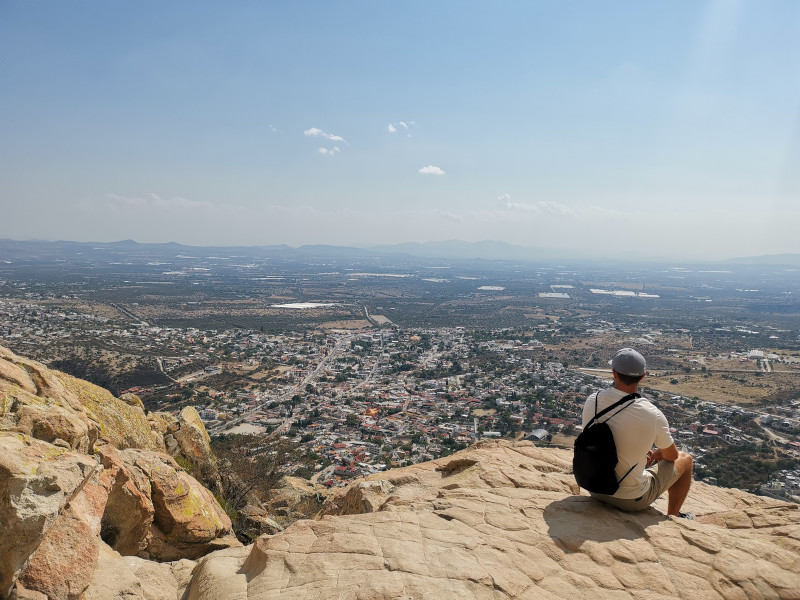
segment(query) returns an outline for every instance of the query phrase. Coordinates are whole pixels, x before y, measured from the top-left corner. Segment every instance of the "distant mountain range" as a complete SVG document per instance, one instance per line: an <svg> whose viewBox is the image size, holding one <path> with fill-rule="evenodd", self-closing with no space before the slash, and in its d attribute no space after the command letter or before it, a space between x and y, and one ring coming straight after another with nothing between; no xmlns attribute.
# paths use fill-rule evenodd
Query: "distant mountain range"
<svg viewBox="0 0 800 600"><path fill-rule="evenodd" d="M197 254L254 257L252 258L273 256L359 258L383 256L402 256L433 259L525 261L545 260L552 261L581 258L578 254L538 248L526 248L496 241L467 242L458 240L436 242L358 247L323 245L306 245L295 247L284 245L250 246L189 246L173 242L163 243L140 243L133 240L124 240L115 242L31 241L17 241L5 239L0 241L0 258L14 256L18 257L39 258L68 254L89 254L98 257L104 253L118 255L123 254L133 257L182 254L193 255Z"/></svg>
<svg viewBox="0 0 800 600"><path fill-rule="evenodd" d="M140 243L133 240L124 240L115 242L23 241L0 239L0 260L15 258L54 258L75 254L86 254L98 257L103 254L145 257L182 254L193 255L199 254L249 257L256 258L262 257L371 258L383 256L390 256L432 259L508 261L517 262L557 262L598 261L604 258L562 250L516 246L505 242L489 240L474 242L451 240L421 243L412 242L399 244L358 247L326 245L306 245L295 247L284 245L248 246L189 246L173 242L163 243ZM751 257L740 257L719 261L702 261L728 264L800 266L800 254L777 254ZM673 259L651 259L655 262L677 262ZM647 262L646 257L640 257L640 262Z"/></svg>
<svg viewBox="0 0 800 600"><path fill-rule="evenodd" d="M586 257L573 252L540 248L531 248L512 245L505 242L489 240L474 242L467 242L460 240L448 240L444 241L420 243L413 242L390 245L374 246L367 248L374 252L386 254L399 254L416 257L460 259L475 259L517 261L545 260L572 260Z"/></svg>
<svg viewBox="0 0 800 600"><path fill-rule="evenodd" d="M724 262L740 264L761 265L783 265L800 266L800 254L791 254L786 253L782 254L768 255L750 257L741 257L729 259Z"/></svg>

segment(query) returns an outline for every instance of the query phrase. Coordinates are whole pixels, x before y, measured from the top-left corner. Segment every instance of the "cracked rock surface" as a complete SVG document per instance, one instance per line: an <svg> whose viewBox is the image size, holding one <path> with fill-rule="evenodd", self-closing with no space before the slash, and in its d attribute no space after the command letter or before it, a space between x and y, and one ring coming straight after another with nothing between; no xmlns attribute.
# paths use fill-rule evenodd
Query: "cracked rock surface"
<svg viewBox="0 0 800 600"><path fill-rule="evenodd" d="M665 497L647 511L631 515L599 504L578 489L571 474L571 451L538 448L526 442L486 441L446 458L374 475L345 488L327 502L319 520L298 521L280 533L260 537L251 547L213 553L200 560L188 588L188 598L309 599L377 600L426 598L545 599L605 598L610 599L659 599L800 598L800 506L739 492L695 483L685 507L698 515L695 522L666 516Z"/></svg>

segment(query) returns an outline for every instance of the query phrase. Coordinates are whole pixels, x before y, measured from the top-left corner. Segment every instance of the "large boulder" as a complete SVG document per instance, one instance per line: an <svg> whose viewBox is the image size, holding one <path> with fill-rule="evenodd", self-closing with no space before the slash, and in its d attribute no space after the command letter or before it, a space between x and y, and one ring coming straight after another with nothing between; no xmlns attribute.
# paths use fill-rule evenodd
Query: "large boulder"
<svg viewBox="0 0 800 600"><path fill-rule="evenodd" d="M164 452L165 448L163 436L152 429L141 403L130 398L119 399L103 388L48 368L37 362L19 356L0 346L0 430L19 432L47 442L64 441L73 449L83 452L92 452L95 443L101 436L119 448L138 448Z"/></svg>
<svg viewBox="0 0 800 600"><path fill-rule="evenodd" d="M181 410L178 420L178 429L172 434L177 442L181 454L193 468L194 474L207 485L213 489L222 489L216 460L212 452L210 444L210 437L196 410L192 407L186 407Z"/></svg>
<svg viewBox="0 0 800 600"><path fill-rule="evenodd" d="M160 560L176 560L180 558L197 558L212 550L239 544L232 535L230 519L210 492L196 480L180 468L175 461L166 455L130 449L121 452L127 464L131 466L131 470L138 470L147 478L150 488L150 496L154 509L154 518L146 550L142 554Z"/></svg>
<svg viewBox="0 0 800 600"><path fill-rule="evenodd" d="M99 555L101 518L105 509L107 496L103 487L96 482L97 477L93 477L64 509L44 536L41 543L19 577L18 584L23 588L45 594L48 600L76 600L90 583Z"/></svg>
<svg viewBox="0 0 800 600"><path fill-rule="evenodd" d="M389 480L359 481L347 487L344 491L334 495L326 501L320 514L361 514L379 511L391 497L396 487Z"/></svg>
<svg viewBox="0 0 800 600"><path fill-rule="evenodd" d="M141 470L135 467L112 445L106 444L97 448L104 470L101 476L101 481L106 490L108 497L106 508L101 519L100 536L104 542L123 555L138 555L146 550L155 513L151 497L151 487L149 479Z"/></svg>
<svg viewBox="0 0 800 600"><path fill-rule="evenodd" d="M98 448L104 468L104 481L108 491L108 504L102 517L101 534L104 541L119 553L166 561L199 557L213 550L239 544L232 533L230 520L211 493L167 455L144 450L132 449L118 450L109 444Z"/></svg>
<svg viewBox="0 0 800 600"><path fill-rule="evenodd" d="M84 452L89 451L93 443L99 436L97 424L90 421L78 399L66 389L55 373L38 363L18 356L0 346L0 430L18 432L48 442L63 440L72 448Z"/></svg>
<svg viewBox="0 0 800 600"><path fill-rule="evenodd" d="M158 586L141 581L145 573L154 581L172 571L155 566L154 562L137 558L137 562L112 562L121 579L112 583L109 578L109 557L127 555L170 561L199 557L211 551L240 545L232 535L230 521L211 494L167 456L147 450L129 449L119 451L110 444L98 444L98 455L102 462L102 470L91 458L91 478L82 481L76 478L68 488L76 490L68 502L61 501L50 510L54 517L49 528L33 530L31 537L39 540L38 546L28 556L27 565L22 556L16 560L6 585L8 589L17 574L17 591L20 596L35 598L41 593L50 600L78 600L94 578L105 586L132 585L136 589ZM53 447L41 441L28 439L32 447L39 449L39 454L24 453L13 447L13 455L30 462L32 471L45 472L48 467L40 458ZM55 448L65 459L77 456L64 449ZM19 536L12 536L16 547L23 548L17 541ZM0 441L13 436L5 434ZM28 493L34 493L28 484Z"/></svg>
<svg viewBox="0 0 800 600"><path fill-rule="evenodd" d="M60 515L62 510L82 489L100 467L94 458L37 440L23 434L0 431L0 538L3 550L0 554L0 598L9 594L18 576Z"/></svg>
<svg viewBox="0 0 800 600"><path fill-rule="evenodd" d="M165 448L163 437L151 429L141 403L129 403L114 396L107 390L88 382L57 371L52 371L67 390L77 398L88 418L98 426L101 436L118 448L136 448L164 452Z"/></svg>
<svg viewBox="0 0 800 600"><path fill-rule="evenodd" d="M204 600L212 598L224 598L228 600L246 600L250 597L248 587L248 574L242 569L251 552L249 548L234 548L216 552L200 560L192 574L192 578L187 587L185 600Z"/></svg>
<svg viewBox="0 0 800 600"><path fill-rule="evenodd" d="M283 530L283 526L270 516L269 512L255 499L251 498L249 502L245 506L238 510L239 517L236 526L238 538L252 541L264 534L273 534Z"/></svg>

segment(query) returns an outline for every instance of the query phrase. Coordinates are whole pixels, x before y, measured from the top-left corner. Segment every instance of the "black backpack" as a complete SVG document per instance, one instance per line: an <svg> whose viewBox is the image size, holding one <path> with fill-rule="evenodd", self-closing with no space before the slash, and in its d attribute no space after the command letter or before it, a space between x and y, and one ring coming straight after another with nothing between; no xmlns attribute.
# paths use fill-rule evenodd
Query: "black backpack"
<svg viewBox="0 0 800 600"><path fill-rule="evenodd" d="M595 394L595 416L590 420L574 442L573 471L576 480L579 486L591 492L607 495L613 495L618 489L621 482L637 466L635 465L618 481L616 477L615 469L618 462L617 451L612 432L606 421L599 422L598 419L619 406L627 402L632 402L641 397L638 393L628 395L603 410L598 415L597 410L597 398L599 392ZM609 419L629 406L629 404L616 411Z"/></svg>

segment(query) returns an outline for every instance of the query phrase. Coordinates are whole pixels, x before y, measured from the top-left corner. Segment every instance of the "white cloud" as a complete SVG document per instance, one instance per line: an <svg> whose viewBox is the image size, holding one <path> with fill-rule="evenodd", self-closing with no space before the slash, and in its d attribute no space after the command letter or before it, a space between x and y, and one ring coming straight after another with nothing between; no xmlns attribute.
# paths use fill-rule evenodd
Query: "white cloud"
<svg viewBox="0 0 800 600"><path fill-rule="evenodd" d="M406 221L410 223L417 222L424 222L429 223L440 222L446 222L459 223L464 220L462 216L456 213L438 208L433 209L397 211L393 214L393 218L398 222Z"/></svg>
<svg viewBox="0 0 800 600"><path fill-rule="evenodd" d="M407 122L403 121L396 121L398 122L389 123L387 127L388 132L394 134L401 130L405 131L408 138L412 138L412 136L409 132L411 128L415 126L415 122L411 121Z"/></svg>
<svg viewBox="0 0 800 600"><path fill-rule="evenodd" d="M436 175L438 176L445 175L445 171L441 169L441 168L437 166L430 165L419 169L418 173L425 175Z"/></svg>
<svg viewBox="0 0 800 600"><path fill-rule="evenodd" d="M342 137L325 131L315 127L313 127L304 131L304 135L310 137L320 137L328 140L332 142L342 142L347 145L347 143ZM318 152L323 155L332 156L342 151L339 146L330 145L332 146L322 147L318 148Z"/></svg>
<svg viewBox="0 0 800 600"><path fill-rule="evenodd" d="M197 201L191 200L181 197L163 198L154 193L150 193L142 197L134 197L111 194L107 195L107 205L113 209L131 208L138 209L150 209L176 211L184 211L207 210L213 208L212 203L205 201Z"/></svg>
<svg viewBox="0 0 800 600"><path fill-rule="evenodd" d="M511 200L510 194L505 193L498 197L501 208L511 211L541 214L564 215L576 215L575 210L565 205L552 201L540 201L532 203L515 202Z"/></svg>
<svg viewBox="0 0 800 600"><path fill-rule="evenodd" d="M403 121L399 121L394 123L389 123L388 128L389 133L395 133L401 128L407 131L409 128L409 124ZM413 122L410 123L413 125Z"/></svg>
<svg viewBox="0 0 800 600"><path fill-rule="evenodd" d="M313 127L304 131L304 136L322 137L331 141L338 141L346 143L344 139L340 136L330 133L315 127Z"/></svg>

